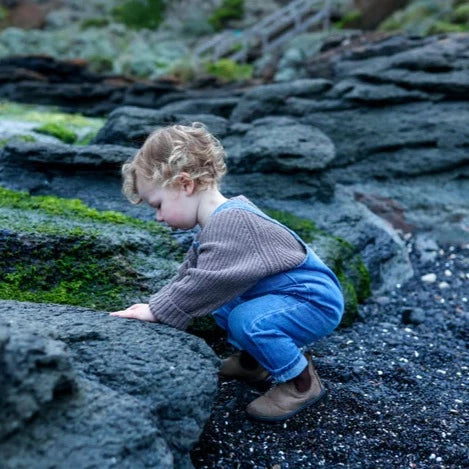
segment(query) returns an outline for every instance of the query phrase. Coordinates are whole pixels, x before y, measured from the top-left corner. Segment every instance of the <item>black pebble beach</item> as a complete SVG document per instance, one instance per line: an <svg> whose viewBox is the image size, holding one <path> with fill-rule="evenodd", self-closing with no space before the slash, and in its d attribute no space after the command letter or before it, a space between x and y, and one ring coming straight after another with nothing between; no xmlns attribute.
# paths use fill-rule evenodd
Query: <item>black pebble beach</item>
<svg viewBox="0 0 469 469"><path fill-rule="evenodd" d="M375 296L360 307L359 319L352 327L340 329L311 348L317 369L329 391L328 399L282 423L264 424L248 420L244 408L263 391L236 381L220 379L217 400L198 444L190 453L195 468L267 468L272 469L328 467L371 468L469 468L466 401L468 380L467 335L469 292L469 244L458 246L439 246L431 261L423 262L415 249L415 242L410 238L407 245L415 272L414 277L385 296ZM229 353L221 342L210 344L222 357Z"/></svg>

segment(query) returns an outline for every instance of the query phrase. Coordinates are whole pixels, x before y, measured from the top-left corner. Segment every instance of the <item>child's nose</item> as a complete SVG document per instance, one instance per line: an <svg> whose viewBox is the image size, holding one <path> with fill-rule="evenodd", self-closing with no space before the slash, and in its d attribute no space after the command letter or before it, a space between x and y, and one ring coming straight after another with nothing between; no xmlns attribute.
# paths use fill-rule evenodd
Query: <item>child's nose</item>
<svg viewBox="0 0 469 469"><path fill-rule="evenodd" d="M156 220L159 222L163 221L163 217L161 216L160 211L156 211L155 216Z"/></svg>

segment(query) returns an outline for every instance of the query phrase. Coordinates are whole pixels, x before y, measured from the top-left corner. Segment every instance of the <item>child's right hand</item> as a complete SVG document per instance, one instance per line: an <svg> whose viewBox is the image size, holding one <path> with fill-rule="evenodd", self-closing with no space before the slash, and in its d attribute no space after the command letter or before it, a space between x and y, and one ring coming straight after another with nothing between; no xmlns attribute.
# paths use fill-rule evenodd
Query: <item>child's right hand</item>
<svg viewBox="0 0 469 469"><path fill-rule="evenodd" d="M157 322L156 318L152 314L148 304L135 304L125 310L109 313L110 316L116 316L126 318L142 320L150 322Z"/></svg>

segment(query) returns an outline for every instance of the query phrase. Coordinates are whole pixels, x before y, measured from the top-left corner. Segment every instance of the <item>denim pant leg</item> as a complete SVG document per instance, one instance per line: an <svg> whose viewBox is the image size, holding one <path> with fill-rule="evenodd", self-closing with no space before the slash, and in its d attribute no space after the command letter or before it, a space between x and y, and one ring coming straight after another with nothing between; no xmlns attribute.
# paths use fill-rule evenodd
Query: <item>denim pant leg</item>
<svg viewBox="0 0 469 469"><path fill-rule="evenodd" d="M310 303L292 296L283 294L269 294L244 301L239 298L234 303L230 303L222 307L225 324L220 319L220 310L216 311L218 318L217 323L222 326L226 325L228 336L228 341L236 347L248 352L266 369L272 374L275 382L282 382L290 380L302 372L308 363L299 347L309 344L332 332L336 324L331 324L326 315Z"/></svg>

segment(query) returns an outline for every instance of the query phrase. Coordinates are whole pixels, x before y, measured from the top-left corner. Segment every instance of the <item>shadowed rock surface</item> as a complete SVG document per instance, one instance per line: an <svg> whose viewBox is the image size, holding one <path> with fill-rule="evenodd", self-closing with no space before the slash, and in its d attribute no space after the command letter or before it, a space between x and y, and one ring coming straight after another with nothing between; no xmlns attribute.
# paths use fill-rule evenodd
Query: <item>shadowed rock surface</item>
<svg viewBox="0 0 469 469"><path fill-rule="evenodd" d="M0 386L3 402L0 413L0 458L3 467L56 467L59 461L66 461L67 466L83 467L87 466L140 468L147 467L192 467L188 453L197 440L209 415L216 390L218 360L213 352L201 339L166 326L111 317L104 313L68 306L0 301Z"/></svg>

